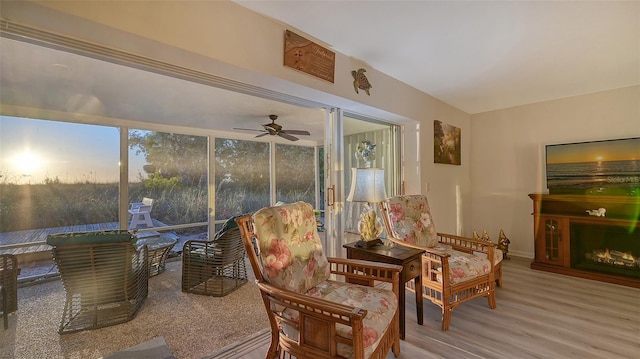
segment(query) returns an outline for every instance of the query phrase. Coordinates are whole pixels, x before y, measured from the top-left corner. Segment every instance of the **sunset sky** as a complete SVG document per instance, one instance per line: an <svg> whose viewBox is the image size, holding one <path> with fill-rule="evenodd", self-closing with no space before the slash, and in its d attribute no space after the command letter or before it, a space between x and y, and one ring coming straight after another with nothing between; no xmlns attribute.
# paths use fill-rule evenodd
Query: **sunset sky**
<svg viewBox="0 0 640 359"><path fill-rule="evenodd" d="M550 145L546 147L547 163L567 163L608 161L631 160L640 160L640 138L629 139L614 141L608 141L586 142L569 146L565 145Z"/></svg>
<svg viewBox="0 0 640 359"><path fill-rule="evenodd" d="M92 183L117 182L119 178L119 128L100 126L75 124L63 122L46 121L0 116L0 181L21 184L41 184L46 178L53 179L58 178L61 182L72 183L88 181ZM130 150L130 181L137 181L138 173L146 162L142 156L137 156Z"/></svg>

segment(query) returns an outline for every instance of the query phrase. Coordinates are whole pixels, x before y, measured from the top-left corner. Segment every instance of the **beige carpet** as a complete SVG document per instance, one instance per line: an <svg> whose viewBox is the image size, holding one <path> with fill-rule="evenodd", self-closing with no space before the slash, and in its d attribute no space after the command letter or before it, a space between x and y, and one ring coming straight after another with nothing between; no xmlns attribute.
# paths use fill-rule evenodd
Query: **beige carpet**
<svg viewBox="0 0 640 359"><path fill-rule="evenodd" d="M98 358L151 340L156 337L163 337L174 356L179 359L207 357L225 347L268 327L268 320L256 285L249 267L249 282L225 297L218 298L185 293L181 293L181 261L167 262L167 271L149 279L149 295L138 314L132 321L110 327L69 334L59 335L57 331L64 304L64 291L60 280L18 289L18 311L9 317L10 328L5 331L0 330L0 358L32 359L37 358L64 358L75 359Z"/></svg>

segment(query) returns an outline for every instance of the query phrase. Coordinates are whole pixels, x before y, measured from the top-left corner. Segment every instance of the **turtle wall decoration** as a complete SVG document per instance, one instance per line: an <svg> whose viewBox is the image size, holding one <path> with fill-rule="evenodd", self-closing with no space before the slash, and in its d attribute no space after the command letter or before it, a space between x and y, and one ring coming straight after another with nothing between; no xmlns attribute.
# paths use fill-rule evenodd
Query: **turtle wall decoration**
<svg viewBox="0 0 640 359"><path fill-rule="evenodd" d="M354 79L353 84L355 92L359 95L359 89L364 90L370 97L370 90L372 86L367 78L365 74L366 70L363 68L361 68L356 71L350 71Z"/></svg>

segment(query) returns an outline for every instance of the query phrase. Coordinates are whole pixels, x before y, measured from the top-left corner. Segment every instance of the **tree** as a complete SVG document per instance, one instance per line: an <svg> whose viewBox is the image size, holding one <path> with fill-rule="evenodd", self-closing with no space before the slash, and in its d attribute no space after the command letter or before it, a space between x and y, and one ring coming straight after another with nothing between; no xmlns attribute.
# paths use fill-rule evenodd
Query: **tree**
<svg viewBox="0 0 640 359"><path fill-rule="evenodd" d="M208 146L208 138L204 136L187 135L163 132L132 130L129 135L129 147L136 150L136 154L143 153L148 164L142 168L148 175L161 176L168 179L178 177L181 183L187 185L206 185L208 162L207 150Z"/></svg>

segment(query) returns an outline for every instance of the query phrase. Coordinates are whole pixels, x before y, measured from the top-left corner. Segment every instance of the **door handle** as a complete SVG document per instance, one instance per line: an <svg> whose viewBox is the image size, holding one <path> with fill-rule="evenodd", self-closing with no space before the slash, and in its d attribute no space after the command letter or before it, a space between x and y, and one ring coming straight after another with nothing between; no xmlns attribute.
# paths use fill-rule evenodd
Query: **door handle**
<svg viewBox="0 0 640 359"><path fill-rule="evenodd" d="M327 188L327 206L331 206L335 211L335 185L331 185L333 186Z"/></svg>

